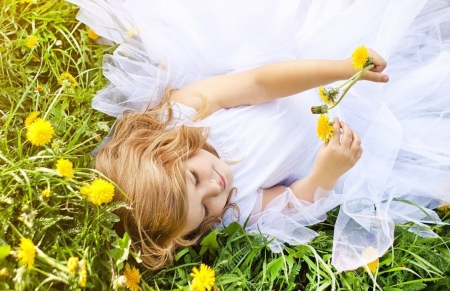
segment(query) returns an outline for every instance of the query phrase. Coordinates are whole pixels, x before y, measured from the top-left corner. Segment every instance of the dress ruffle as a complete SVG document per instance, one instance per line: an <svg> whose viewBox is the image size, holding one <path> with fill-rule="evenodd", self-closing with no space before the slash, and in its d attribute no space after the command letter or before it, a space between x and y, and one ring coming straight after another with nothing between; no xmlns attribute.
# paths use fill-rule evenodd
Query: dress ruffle
<svg viewBox="0 0 450 291"><path fill-rule="evenodd" d="M322 221L327 211L341 204L335 227L332 263L338 271L354 269L372 261L385 253L392 244L395 223L413 223L411 230L427 237L436 237L426 224L441 223L433 209L442 204L450 204L450 50L450 3L446 1L407 0L403 1L320 1L289 0L282 3L275 1L231 1L69 0L81 7L78 18L103 37L121 44L112 56L105 56L104 73L111 83L95 96L92 107L116 117L126 109L144 110L159 102L166 87L180 88L196 80L215 75L240 71L275 61L290 59L336 59L349 57L354 48L362 44L373 48L387 60L390 80L387 84L360 82L352 88L338 107L330 113L343 120L362 137L363 154L356 166L343 176L327 199L321 192L313 205L296 199L289 188L260 213L252 213L260 198L261 189L276 185L286 185L309 174L320 144L314 135L315 117L309 113L309 106L320 103L317 93L313 90L260 106L247 106L219 111L197 124L188 121L196 112L189 108L179 107L183 122L191 126L211 126L210 143L216 148L221 158L228 161L243 160L234 166L238 194L232 199L240 206L242 224L252 214L246 231L259 232L274 238L271 248L279 251L284 242L294 245L309 242L316 234L306 226ZM261 137L262 133L276 137L277 142L272 145ZM228 223L234 219L229 215L223 218ZM366 249L376 249L368 257Z"/></svg>

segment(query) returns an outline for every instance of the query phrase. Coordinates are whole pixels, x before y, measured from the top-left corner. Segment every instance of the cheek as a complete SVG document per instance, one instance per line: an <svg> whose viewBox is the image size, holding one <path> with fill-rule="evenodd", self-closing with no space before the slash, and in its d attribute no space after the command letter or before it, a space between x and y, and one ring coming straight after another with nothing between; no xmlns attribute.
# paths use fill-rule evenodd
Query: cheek
<svg viewBox="0 0 450 291"><path fill-rule="evenodd" d="M188 232L189 232L193 230L199 226L202 223L203 219L203 210L201 209L189 209L187 221L187 223L185 227L185 231Z"/></svg>
<svg viewBox="0 0 450 291"><path fill-rule="evenodd" d="M221 216L222 213L225 207L227 198L227 193L222 193L222 194L215 198L210 200L208 204L206 204L210 213L208 214L211 216L217 216L217 217Z"/></svg>

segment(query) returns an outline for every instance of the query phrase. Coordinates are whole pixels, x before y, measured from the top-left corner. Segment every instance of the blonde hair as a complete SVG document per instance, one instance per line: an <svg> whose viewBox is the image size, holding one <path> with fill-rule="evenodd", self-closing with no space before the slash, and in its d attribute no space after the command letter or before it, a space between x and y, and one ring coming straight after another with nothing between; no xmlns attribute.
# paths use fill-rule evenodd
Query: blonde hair
<svg viewBox="0 0 450 291"><path fill-rule="evenodd" d="M129 234L133 243L133 248L141 253L141 258L145 266L152 270L157 270L171 263L176 249L194 244L200 236L217 222L217 218L213 217L204 221L198 228L187 235L182 234L188 215L188 206L186 194L185 168L183 162L203 148L210 151L214 151L206 144L207 133L206 129L180 125L175 127L171 122L173 118L169 90L166 90L166 94L161 103L151 110L144 112L127 112L117 121L112 138L97 154L95 160L95 168L117 184L126 195L117 189L114 196L114 201L123 201L129 205L130 209L122 208L116 212L121 219L121 229Z"/></svg>

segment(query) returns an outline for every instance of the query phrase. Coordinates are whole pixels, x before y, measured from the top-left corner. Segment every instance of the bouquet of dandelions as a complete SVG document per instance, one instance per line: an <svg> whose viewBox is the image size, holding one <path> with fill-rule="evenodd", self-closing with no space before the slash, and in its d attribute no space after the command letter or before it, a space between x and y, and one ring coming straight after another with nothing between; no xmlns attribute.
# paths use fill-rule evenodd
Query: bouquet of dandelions
<svg viewBox="0 0 450 291"><path fill-rule="evenodd" d="M314 114L320 114L318 119L317 134L320 140L327 142L333 137L333 124L329 119L328 112L339 104L349 90L367 70L373 69L374 65L372 59L369 55L368 49L364 46L358 46L352 54L352 66L359 71L350 78L340 85L334 88L325 88L321 85L318 89L318 92L321 99L325 104L318 106L313 106L310 111Z"/></svg>

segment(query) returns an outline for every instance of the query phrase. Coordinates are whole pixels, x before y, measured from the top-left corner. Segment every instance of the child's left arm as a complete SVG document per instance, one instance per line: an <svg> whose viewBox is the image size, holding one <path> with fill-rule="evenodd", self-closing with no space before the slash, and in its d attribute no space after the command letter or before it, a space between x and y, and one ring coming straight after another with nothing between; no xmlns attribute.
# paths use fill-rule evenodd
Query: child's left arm
<svg viewBox="0 0 450 291"><path fill-rule="evenodd" d="M216 76L195 82L172 93L172 100L192 107L197 110L202 107L202 99L198 96L203 96L209 103L209 114L221 109L235 107L243 105L252 105L264 103L276 99L292 95L313 88L351 77L356 71L351 64L351 57L344 60L296 60L279 62L262 66L254 69L238 73ZM369 50L375 66L372 70L366 72L361 79L377 82L387 82L388 76L382 72L386 66L385 60L372 50Z"/></svg>

